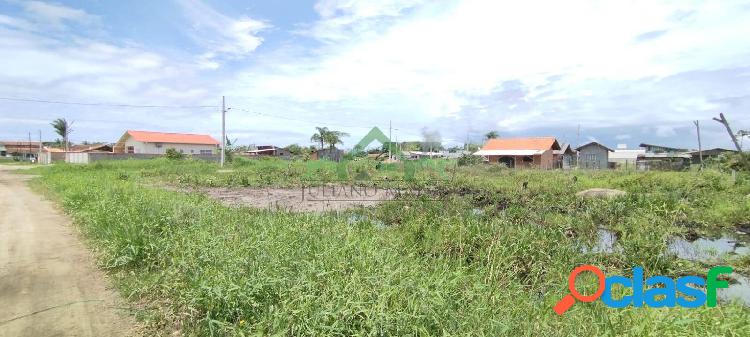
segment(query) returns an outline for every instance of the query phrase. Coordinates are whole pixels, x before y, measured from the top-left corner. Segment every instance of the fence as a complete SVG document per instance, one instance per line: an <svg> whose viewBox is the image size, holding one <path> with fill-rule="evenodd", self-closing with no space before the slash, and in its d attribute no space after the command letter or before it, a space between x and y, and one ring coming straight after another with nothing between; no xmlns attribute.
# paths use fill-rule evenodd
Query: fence
<svg viewBox="0 0 750 337"><path fill-rule="evenodd" d="M73 152L57 152L51 153L47 152L41 154L39 161L40 164L50 164L59 161L64 161L68 163L79 164L87 164L103 160L128 160L126 159L142 160L163 157L161 154L140 154L118 153L101 153L93 152L89 153ZM193 155L192 158L217 162L221 159L219 156L211 155Z"/></svg>

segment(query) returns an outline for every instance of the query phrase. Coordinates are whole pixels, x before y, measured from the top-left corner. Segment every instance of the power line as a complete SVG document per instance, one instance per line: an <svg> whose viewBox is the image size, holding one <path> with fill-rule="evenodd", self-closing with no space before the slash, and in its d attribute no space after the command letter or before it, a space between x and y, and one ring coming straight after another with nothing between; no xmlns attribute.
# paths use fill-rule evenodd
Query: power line
<svg viewBox="0 0 750 337"><path fill-rule="evenodd" d="M93 103L79 102L61 101L26 98L0 97L0 100L23 102L41 103L86 106L105 106L114 107L137 108L208 108L218 108L218 106L208 105L142 105L130 104L108 103Z"/></svg>
<svg viewBox="0 0 750 337"><path fill-rule="evenodd" d="M348 125L338 124L333 124L325 122L317 121L311 121L294 118L284 116L268 114L241 108L231 108L234 110L238 110L254 114L271 118L281 119L299 122L306 123L313 125L320 125L324 124L330 126L342 127L357 128L370 129L374 126L370 125L371 126Z"/></svg>

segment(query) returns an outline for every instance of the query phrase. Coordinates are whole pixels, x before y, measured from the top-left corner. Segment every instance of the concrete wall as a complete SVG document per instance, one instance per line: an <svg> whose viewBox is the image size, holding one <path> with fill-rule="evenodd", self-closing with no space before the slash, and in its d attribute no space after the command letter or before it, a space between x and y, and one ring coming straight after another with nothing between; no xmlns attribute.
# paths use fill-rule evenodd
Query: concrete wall
<svg viewBox="0 0 750 337"><path fill-rule="evenodd" d="M540 154L531 156L532 160L531 162L525 162L523 159L530 156L487 156L490 163L504 163L499 159L506 157L512 157L514 161L514 165L513 168L531 168L550 169L554 168L554 155L552 150L548 150Z"/></svg>
<svg viewBox="0 0 750 337"><path fill-rule="evenodd" d="M579 149L579 163L578 167L585 169L607 169L609 160L608 159L608 155L609 151L605 148L596 144L592 144Z"/></svg>
<svg viewBox="0 0 750 337"><path fill-rule="evenodd" d="M128 147L133 146L135 154L165 154L167 149L172 148L186 155L199 155L201 150L210 150L212 154L216 154L219 151L216 145L186 144L162 143L147 143L134 140L131 136L125 141L124 153L128 153Z"/></svg>
<svg viewBox="0 0 750 337"><path fill-rule="evenodd" d="M148 154L140 153L142 154L112 153L65 153L65 161L69 163L80 164L87 164L103 160L125 160L130 159L141 160L157 158L164 156L159 154ZM218 155L193 155L192 158L217 162L221 159Z"/></svg>

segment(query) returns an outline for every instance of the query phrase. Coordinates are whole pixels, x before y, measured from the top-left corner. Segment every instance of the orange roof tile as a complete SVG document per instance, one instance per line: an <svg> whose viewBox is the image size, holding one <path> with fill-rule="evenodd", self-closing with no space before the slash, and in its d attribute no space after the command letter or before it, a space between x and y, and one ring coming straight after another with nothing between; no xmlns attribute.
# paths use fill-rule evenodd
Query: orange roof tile
<svg viewBox="0 0 750 337"><path fill-rule="evenodd" d="M525 138L507 138L491 139L487 141L481 149L486 150L559 150L560 146L559 145L554 137L529 137Z"/></svg>
<svg viewBox="0 0 750 337"><path fill-rule="evenodd" d="M129 130L126 132L137 141L153 143L165 143L188 144L219 145L219 142L209 135L193 134L171 133L144 131Z"/></svg>

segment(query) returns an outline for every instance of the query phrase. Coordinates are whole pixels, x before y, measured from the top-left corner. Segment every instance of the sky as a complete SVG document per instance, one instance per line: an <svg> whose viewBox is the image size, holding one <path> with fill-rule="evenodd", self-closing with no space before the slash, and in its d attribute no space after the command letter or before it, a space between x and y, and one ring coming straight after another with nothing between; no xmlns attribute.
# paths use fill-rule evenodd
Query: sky
<svg viewBox="0 0 750 337"><path fill-rule="evenodd" d="M398 141L421 140L424 130L438 131L445 145L481 142L484 133L495 129L501 137L552 136L575 145L595 140L613 148L621 143L635 149L641 142L697 149L694 120L699 120L704 148L733 147L724 127L711 119L723 111L735 131L750 129L750 1L578 1L477 1L375 0L215 1L202 0L48 1L0 0L0 140L36 138L57 139L49 123L58 117L73 121L71 140L115 142L127 129L210 134L220 139L222 95L226 97L228 137L240 144L308 145L317 125L349 133L343 147L350 148L375 125ZM750 148L750 138L743 139L746 148Z"/></svg>

